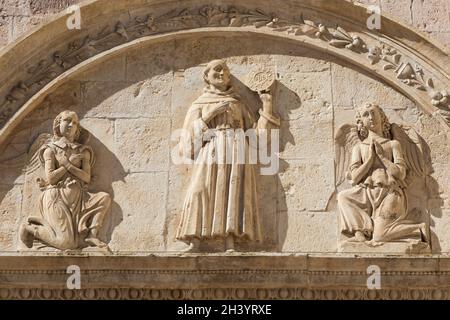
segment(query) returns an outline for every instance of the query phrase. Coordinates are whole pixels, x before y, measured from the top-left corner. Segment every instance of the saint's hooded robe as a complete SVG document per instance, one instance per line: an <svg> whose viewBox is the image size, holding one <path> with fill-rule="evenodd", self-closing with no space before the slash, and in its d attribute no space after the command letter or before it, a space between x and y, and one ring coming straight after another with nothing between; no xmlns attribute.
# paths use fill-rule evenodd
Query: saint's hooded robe
<svg viewBox="0 0 450 320"><path fill-rule="evenodd" d="M181 220L177 231L176 239L188 242L193 238L201 239L210 238L223 238L229 235L254 241L261 241L260 216L258 206L257 192L254 168L255 164L248 163L248 156L249 142L247 138L242 139L243 135L235 134L256 127L256 121L250 110L243 104L233 90L221 91L206 88L203 94L191 106L188 111L184 123L184 133L180 140L180 150L182 155L194 161L190 184L184 201ZM215 116L206 123L202 118L202 114L213 112ZM243 155L241 147L246 147ZM205 134L210 137L205 140Z"/></svg>

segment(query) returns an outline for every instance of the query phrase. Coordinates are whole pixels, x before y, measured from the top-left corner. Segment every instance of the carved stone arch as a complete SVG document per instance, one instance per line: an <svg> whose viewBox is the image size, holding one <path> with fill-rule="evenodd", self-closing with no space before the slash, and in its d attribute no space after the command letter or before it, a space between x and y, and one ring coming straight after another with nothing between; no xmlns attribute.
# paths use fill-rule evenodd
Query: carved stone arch
<svg viewBox="0 0 450 320"><path fill-rule="evenodd" d="M382 17L382 29L378 31L369 30L366 25L369 14L366 8L340 0L324 1L303 0L273 1L264 4L264 10L258 8L263 5L255 1L222 1L219 6L206 0L175 2L155 0L151 1L133 0L113 6L107 0L92 0L81 3L82 27L80 31L67 29L66 24L69 14L61 13L44 26L27 34L0 52L0 84L0 146L4 143L11 132L47 95L68 79L89 67L121 52L148 42L185 37L191 34L206 35L228 33L242 33L263 35L295 42L341 58L356 66L372 73L414 101L426 112L436 117L447 133L450 128L450 117L449 102L442 97L450 86L450 56L445 49L417 32L385 16Z"/></svg>
<svg viewBox="0 0 450 320"><path fill-rule="evenodd" d="M129 153L140 152L138 143L130 143L139 133L111 142L109 129L129 132L140 126L161 126L145 135L144 140L166 130L176 116L139 119L84 116L92 135L90 142L100 164L103 182L100 190L110 192L117 211L124 209L123 222L115 225L113 255L106 257L75 252L15 254L20 216L33 211L38 201L27 195L40 196L33 174L27 176L22 167L27 160L27 153L0 163L0 177L7 176L7 192L0 188L0 210L5 228L0 230L0 252L4 242L12 251L1 252L0 276L5 279L0 285L0 298L118 298L177 299L183 298L224 299L230 298L281 299L353 298L370 299L396 298L409 299L442 299L450 297L450 286L441 280L447 275L450 263L447 229L449 213L448 162L450 146L447 142L450 128L449 103L442 94L450 85L450 57L448 51L419 33L383 15L381 31L368 30L365 23L369 14L366 9L343 0L219 0L137 0L117 1L111 7L111 0L88 0L81 5L82 30L67 30L66 23L69 14L61 13L45 24L0 51L0 152L29 120L39 122L37 131L51 129L50 115L45 114L38 120L30 119L48 97L60 90L65 94L64 84L95 70L107 69L106 75L113 73L103 63L135 51L139 54L144 50L178 40L230 37L236 39L246 36L289 45L289 49L307 47L315 54L326 53L313 59L330 58L328 62L348 62L337 73L352 65L354 74L362 73L393 88L390 92L408 97L428 116L418 115L418 119L426 119L424 131L433 149L437 174L426 181L445 197L445 203L429 201L441 215L434 213L433 255L411 257L389 247L377 253L346 255L336 252L336 199L329 200L329 194L337 190L334 183L333 142L334 113L326 111L327 133L312 120L297 131L318 127L313 139L294 152L309 152L319 159L308 159L303 163L293 164L284 181L304 187L290 192L300 199L316 192L310 208L298 210L297 203L279 206L278 197L268 199L274 203L275 211L266 210L265 217L284 216L291 226L288 246L274 249L264 242L263 252L239 252L235 254L179 254L178 249L162 243L171 235L181 210L168 208L169 199L182 206L181 188L186 181L183 169L172 168L159 171L148 168L125 170ZM83 290L60 290L68 279L64 270L69 265L79 265L84 274L93 274L83 280ZM366 290L367 266L376 264L383 272L383 290ZM152 78L146 72L125 84L130 97L143 79ZM278 189L279 177L265 181L260 185L270 185L272 193L289 193ZM311 148L317 136L326 136L327 147ZM275 226L266 233L281 234L278 221L264 222ZM315 85L323 85L319 80L334 75L327 69ZM134 145L121 150L116 146L122 142ZM154 153L157 148L150 142L144 146ZM164 161L169 162L168 152L164 149ZM353 117L353 109L341 118ZM154 113L153 104L145 112ZM297 122L303 124L309 121L302 118ZM292 55L304 59L301 52ZM178 109L184 117L187 110ZM50 273L54 282L48 283ZM199 77L198 89L203 86Z"/></svg>

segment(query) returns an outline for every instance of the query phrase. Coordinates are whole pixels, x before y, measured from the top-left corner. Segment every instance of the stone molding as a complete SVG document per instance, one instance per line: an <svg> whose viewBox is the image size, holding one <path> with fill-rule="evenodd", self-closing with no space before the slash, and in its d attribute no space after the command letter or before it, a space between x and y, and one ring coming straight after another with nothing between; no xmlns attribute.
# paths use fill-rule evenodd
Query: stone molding
<svg viewBox="0 0 450 320"><path fill-rule="evenodd" d="M173 254L142 256L76 256L61 254L43 256L3 256L0 260L0 275L3 280L0 286L0 299L7 299L268 299L448 299L450 291L449 281L445 281L450 275L450 258L439 256L391 256L393 257L350 255L253 254L227 254L217 255ZM65 269L70 265L79 265L81 272L81 290L68 290L65 286L68 275ZM366 285L368 275L366 270L369 265L378 265L381 270L381 290L369 290Z"/></svg>
<svg viewBox="0 0 450 320"><path fill-rule="evenodd" d="M62 85L93 67L125 52L171 40L211 36L236 37L247 35L269 39L279 39L324 52L351 63L357 70L363 70L385 82L415 102L423 111L437 118L446 134L450 132L450 98L446 91L450 88L450 52L411 29L384 16L383 34L368 30L365 25L368 14L365 8L340 0L241 1L227 0L217 7L208 0L162 1L158 0L130 0L111 7L109 0L88 0L82 4L83 27L81 31L68 31L65 26L68 15L61 13L45 24L0 51L0 150L4 147L15 127L49 95ZM165 254L141 255L118 252L113 255L84 254L78 252L38 254L33 252L15 255L0 255L0 299L450 299L450 257L429 255L401 256L342 254L319 255L267 253L231 254ZM66 268L71 265L81 266L82 290L66 290ZM381 267L382 290L368 290L366 284L368 276L366 269L372 264Z"/></svg>
<svg viewBox="0 0 450 320"><path fill-rule="evenodd" d="M418 289L400 288L393 290L358 290L350 288L334 289L284 288L254 288L250 289L236 288L228 288L216 289L212 288L198 289L158 289L119 287L115 288L94 288L77 290L30 288L0 289L0 300L14 300L18 299L25 300L226 300L271 300L275 299L288 300L447 300L450 292L448 289Z"/></svg>
<svg viewBox="0 0 450 320"><path fill-rule="evenodd" d="M183 7L179 2L163 1L143 1L133 0L111 8L106 0L89 0L80 5L84 23L81 31L68 31L65 24L68 14L62 13L56 16L47 24L29 33L0 51L1 84L0 97L0 145L2 145L17 124L28 114L51 92L79 72L123 51L157 39L163 41L191 35L235 35L251 33L260 36L281 38L334 55L372 73L416 102L424 111L437 117L446 130L450 130L450 98L447 91L450 86L450 57L447 50L434 43L412 29L393 21L388 17L383 17L383 33L368 30L365 24L368 15L366 8L338 0L328 1L279 1L263 3L249 0L244 3L235 1L223 1L220 7L207 1L183 1ZM12 61L24 61L20 66ZM99 18L98 12L104 13Z"/></svg>

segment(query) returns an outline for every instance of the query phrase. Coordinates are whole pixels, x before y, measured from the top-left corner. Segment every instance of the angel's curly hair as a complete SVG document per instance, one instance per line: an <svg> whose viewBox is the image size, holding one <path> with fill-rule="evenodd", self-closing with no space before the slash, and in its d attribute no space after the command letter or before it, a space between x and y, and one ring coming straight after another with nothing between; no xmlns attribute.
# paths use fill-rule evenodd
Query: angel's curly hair
<svg viewBox="0 0 450 320"><path fill-rule="evenodd" d="M368 133L368 129L363 126L362 125L361 116L364 110L371 108L374 108L379 112L382 124L383 132L383 136L388 139L392 139L391 132L391 124L388 119L386 115L382 109L379 105L370 103L367 103L357 109L356 120L358 128L358 133L360 137L365 138L367 137Z"/></svg>
<svg viewBox="0 0 450 320"><path fill-rule="evenodd" d="M78 117L78 116L74 111L66 110L64 111L63 111L56 116L53 122L53 131L54 137L62 137L62 135L60 131L60 125L63 114L64 114L68 113L73 114ZM78 141L79 138L81 133L81 127L78 123L77 128L77 130L75 134L74 141Z"/></svg>

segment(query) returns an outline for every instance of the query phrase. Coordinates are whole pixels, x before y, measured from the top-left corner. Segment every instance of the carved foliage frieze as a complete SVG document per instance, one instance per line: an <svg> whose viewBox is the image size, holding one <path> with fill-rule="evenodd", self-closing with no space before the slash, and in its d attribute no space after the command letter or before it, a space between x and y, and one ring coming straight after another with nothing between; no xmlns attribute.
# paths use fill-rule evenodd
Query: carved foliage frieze
<svg viewBox="0 0 450 320"><path fill-rule="evenodd" d="M49 59L42 60L26 71L28 76L14 86L0 104L0 127L3 127L8 120L31 96L41 89L54 78L83 61L104 51L141 37L157 34L182 30L209 27L246 27L263 28L270 32L281 32L291 36L304 36L316 38L333 47L340 48L359 55L365 55L368 65L379 65L384 71L391 70L393 77L403 84L428 93L430 103L446 120L450 126L450 98L444 88L436 88L432 76L428 76L423 67L415 63L403 54L377 39L378 44L370 45L359 35L349 33L343 28L339 26L331 27L319 22L312 21L300 14L296 19L286 19L259 9L250 9L231 6L222 7L213 5L209 5L198 8L175 9L159 16L149 14L132 18L129 22L118 21L111 25L105 27L98 35L89 35L68 44L66 49L55 51Z"/></svg>

